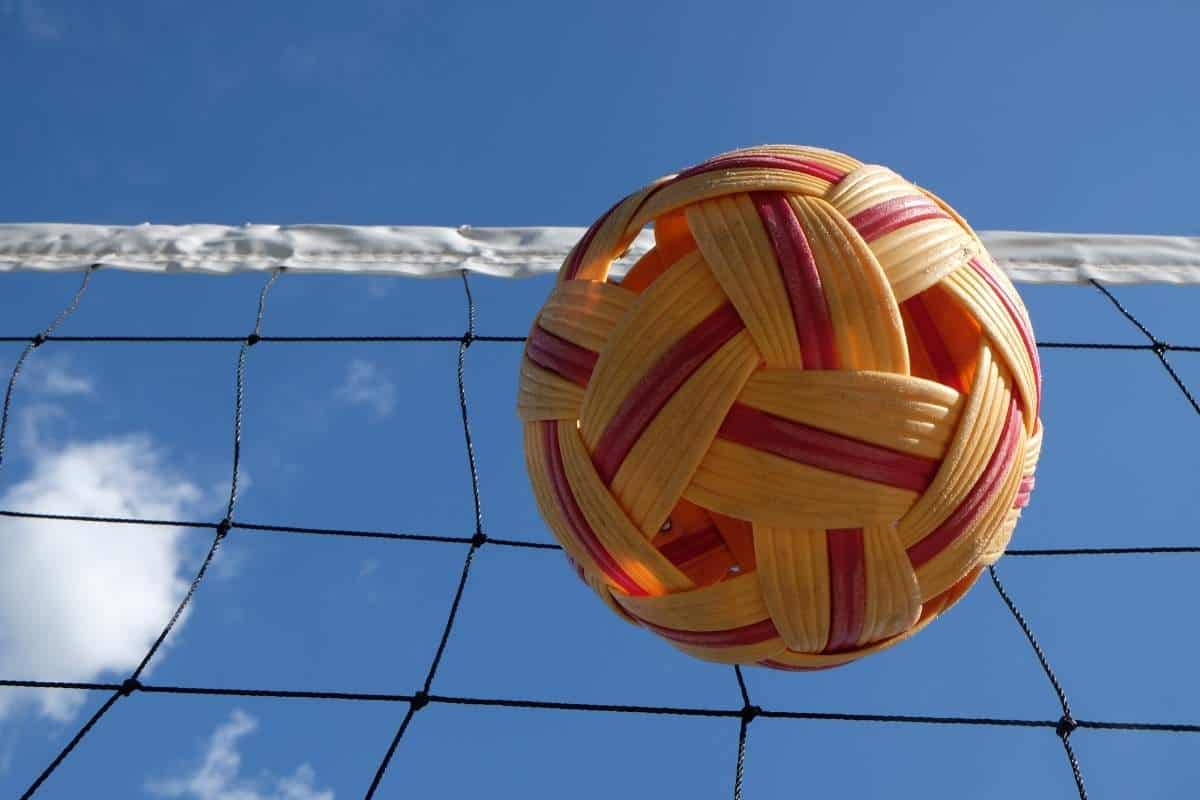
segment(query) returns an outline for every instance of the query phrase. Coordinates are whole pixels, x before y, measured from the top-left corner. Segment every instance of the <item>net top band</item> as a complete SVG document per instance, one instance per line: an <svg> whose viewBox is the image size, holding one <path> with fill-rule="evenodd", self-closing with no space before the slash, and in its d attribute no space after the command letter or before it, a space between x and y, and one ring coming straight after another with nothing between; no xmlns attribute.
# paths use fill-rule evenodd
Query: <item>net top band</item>
<svg viewBox="0 0 1200 800"><path fill-rule="evenodd" d="M297 272L366 274L435 277L458 274L462 270L498 277L517 278L553 273L585 231L578 227L477 227L305 225L250 224L235 226L200 224L115 226L48 223L0 224L0 270L73 271L101 263L105 267L144 272L230 273L288 268ZM1079 284L1093 280L1113 284L1153 283L1200 284L1200 237L1000 231L983 231L979 234L995 260L1015 282ZM620 276L653 245L653 235L647 229L634 242L626 256L614 265L613 274Z"/></svg>

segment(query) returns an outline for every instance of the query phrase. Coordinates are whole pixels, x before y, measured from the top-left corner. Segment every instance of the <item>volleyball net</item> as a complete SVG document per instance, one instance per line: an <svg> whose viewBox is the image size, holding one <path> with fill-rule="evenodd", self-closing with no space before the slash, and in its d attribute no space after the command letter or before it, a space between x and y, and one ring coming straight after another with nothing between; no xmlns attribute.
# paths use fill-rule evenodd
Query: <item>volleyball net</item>
<svg viewBox="0 0 1200 800"><path fill-rule="evenodd" d="M408 732L418 727L422 710L439 705L533 709L540 712L657 715L727 719L731 722L729 790L740 798L754 721L761 718L886 724L1048 729L1058 736L1080 797L1086 799L1085 774L1070 743L1077 730L1144 731L1178 734L1200 734L1200 723L1079 718L1072 711L1068 694L1015 598L992 567L991 583L1022 632L1059 703L1042 718L834 712L772 707L756 703L739 668L732 669L741 705L694 706L577 702L569 698L471 696L439 692L436 678L463 603L485 602L467 592L477 552L486 548L504 548L533 556L560 548L538 540L505 537L490 529L484 516L472 430L471 401L465 366L476 343L521 347L523 331L478 332L471 274L518 278L555 271L583 231L575 228L439 228L427 227L146 225L129 227L41 224L0 225L0 270L80 271L79 284L42 328L32 331L0 330L0 340L20 349L7 383L0 423L0 481L4 481L5 450L12 412L22 404L21 373L42 350L62 342L190 344L221 341L238 347L230 367L231 459L224 514L219 519L183 520L78 515L62 508L2 508L0 518L66 523L179 527L207 530L211 541L175 611L137 666L119 682L71 682L54 675L0 675L0 686L44 690L80 690L102 694L105 700L69 737L49 764L22 764L31 782L22 797L32 797L89 736L103 736L103 719L120 702L135 695L193 695L392 704L397 709L394 736L380 743L375 775L362 781L366 797L372 799ZM420 344L454 343L456 390L466 477L463 489L473 509L474 531L430 533L289 525L277 520L247 521L237 515L242 443L255 432L243 426L247 374L253 371L253 350L278 344L347 344L366 341ZM142 679L204 581L221 543L240 530L401 543L421 540L462 549L454 591L442 601L444 623L421 684L400 693L353 692L331 687L298 690L269 686L216 686L164 684ZM1200 238L986 232L981 235L996 261L1017 282L1076 284L1097 293L1137 331L1138 343L1094 341L1039 341L1042 350L1136 351L1157 360L1192 411L1200 416L1200 403L1172 361L1176 354L1200 352L1200 340L1168 343L1121 303L1122 283L1200 283ZM295 273L342 273L445 278L462 283L461 327L444 333L272 335L262 332L272 288ZM170 273L263 272L255 313L241 330L219 331L207 336L129 335L100 331L63 335L59 326L88 300L88 288L99 272L113 269ZM1200 546L1144 542L1129 546L1013 547L1006 554L1016 558L1200 554ZM613 271L618 276L653 244L644 233Z"/></svg>

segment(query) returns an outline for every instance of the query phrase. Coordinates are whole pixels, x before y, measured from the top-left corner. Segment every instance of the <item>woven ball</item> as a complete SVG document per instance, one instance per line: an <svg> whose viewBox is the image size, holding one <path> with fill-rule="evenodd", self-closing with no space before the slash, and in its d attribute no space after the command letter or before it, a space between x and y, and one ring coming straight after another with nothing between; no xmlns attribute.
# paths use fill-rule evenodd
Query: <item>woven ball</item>
<svg viewBox="0 0 1200 800"><path fill-rule="evenodd" d="M1030 494L1040 443L1040 367L1029 317L1015 289L965 222L941 200L891 171L835 152L805 147L769 146L731 152L652 183L616 204L588 229L566 260L528 338L521 366L518 402L529 474L541 513L585 582L617 613L703 660L805 670L840 665L908 638L961 598L985 568L1001 556ZM612 265L651 224L655 243L621 281L608 277Z"/></svg>

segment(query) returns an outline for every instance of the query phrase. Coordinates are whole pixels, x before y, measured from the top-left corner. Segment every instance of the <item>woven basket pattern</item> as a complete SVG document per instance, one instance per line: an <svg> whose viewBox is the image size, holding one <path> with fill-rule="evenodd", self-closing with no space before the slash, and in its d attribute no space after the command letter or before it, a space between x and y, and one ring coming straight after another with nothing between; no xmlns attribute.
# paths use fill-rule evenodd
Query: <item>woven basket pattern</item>
<svg viewBox="0 0 1200 800"><path fill-rule="evenodd" d="M621 200L592 225L567 258L527 340L517 398L528 470L541 513L584 581L616 612L700 659L801 670L838 666L908 638L957 601L1004 550L1031 491L1040 444L1040 366L1029 317L1017 293L964 220L938 198L889 170L824 149L768 145L726 153L678 174L664 177ZM653 225L656 243L619 284L608 278L609 268L646 225Z"/></svg>

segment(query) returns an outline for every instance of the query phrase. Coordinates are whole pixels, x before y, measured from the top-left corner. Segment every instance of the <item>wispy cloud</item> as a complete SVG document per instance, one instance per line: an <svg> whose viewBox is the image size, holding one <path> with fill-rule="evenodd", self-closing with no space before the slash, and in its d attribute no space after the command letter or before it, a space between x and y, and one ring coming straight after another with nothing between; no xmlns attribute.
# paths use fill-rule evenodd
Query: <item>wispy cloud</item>
<svg viewBox="0 0 1200 800"><path fill-rule="evenodd" d="M186 534L182 529L62 522L51 525L38 520L6 518L0 520L0 665L0 673L25 678L82 681L124 677L148 650L185 591ZM51 511L84 515L170 519L186 518L204 494L191 483L175 475L149 437L136 435L49 446L30 436L30 475L4 492L0 506L12 510ZM0 719L22 706L60 721L71 717L83 699L72 693L50 690L0 690Z"/></svg>
<svg viewBox="0 0 1200 800"><path fill-rule="evenodd" d="M87 376L76 372L70 358L64 355L55 355L43 356L39 353L27 361L19 378L22 390L46 396L61 397L93 394L95 390L94 382Z"/></svg>
<svg viewBox="0 0 1200 800"><path fill-rule="evenodd" d="M24 34L31 39L44 41L61 39L64 31L64 24L61 18L52 12L39 0L0 0L0 15L7 19L15 20Z"/></svg>
<svg viewBox="0 0 1200 800"><path fill-rule="evenodd" d="M353 359L348 366L346 375L336 394L339 399L351 406L367 408L373 420L378 421L393 413L396 402L396 389L394 384L373 362L361 359Z"/></svg>
<svg viewBox="0 0 1200 800"><path fill-rule="evenodd" d="M201 762L182 775L164 780L148 780L146 786L147 791L157 796L190 800L334 800L333 790L318 790L315 785L315 772L309 763L300 764L290 775L278 776L261 770L254 779L242 775L242 756L239 750L239 740L258 729L258 720L241 710L235 709L227 722L219 726L212 734Z"/></svg>

